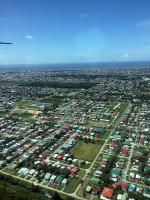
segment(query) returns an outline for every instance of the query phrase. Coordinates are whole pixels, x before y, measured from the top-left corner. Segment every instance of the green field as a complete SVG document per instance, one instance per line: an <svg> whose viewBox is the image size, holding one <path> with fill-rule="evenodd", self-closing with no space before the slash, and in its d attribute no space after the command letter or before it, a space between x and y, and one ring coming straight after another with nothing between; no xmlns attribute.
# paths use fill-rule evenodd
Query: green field
<svg viewBox="0 0 150 200"><path fill-rule="evenodd" d="M80 183L78 179L73 178L69 184L65 187L64 192L71 193L73 193L75 191L79 184Z"/></svg>
<svg viewBox="0 0 150 200"><path fill-rule="evenodd" d="M27 112L21 112L23 113L19 112L21 113L17 112L14 112L16 113L12 113L12 116L16 117L29 118L33 115L32 114Z"/></svg>
<svg viewBox="0 0 150 200"><path fill-rule="evenodd" d="M79 141L74 147L71 151L71 153L74 157L85 160L92 161L93 161L96 156L98 153L100 149L104 143L104 140L101 140L95 144L91 143L86 143L82 141Z"/></svg>

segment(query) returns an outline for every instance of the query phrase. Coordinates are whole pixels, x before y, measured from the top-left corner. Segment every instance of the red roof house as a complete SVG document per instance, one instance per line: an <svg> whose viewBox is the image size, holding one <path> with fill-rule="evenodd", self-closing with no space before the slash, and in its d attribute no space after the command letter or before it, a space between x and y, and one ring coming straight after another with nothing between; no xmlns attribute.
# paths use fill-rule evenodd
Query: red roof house
<svg viewBox="0 0 150 200"><path fill-rule="evenodd" d="M73 175L78 171L78 168L76 167L74 167L70 169L70 174Z"/></svg>
<svg viewBox="0 0 150 200"><path fill-rule="evenodd" d="M122 182L115 182L113 185L114 189L115 188L119 186L123 189L122 190L126 191L128 187L128 183Z"/></svg>
<svg viewBox="0 0 150 200"><path fill-rule="evenodd" d="M62 159L64 156L65 155L59 154L57 155L57 159Z"/></svg>
<svg viewBox="0 0 150 200"><path fill-rule="evenodd" d="M113 193L114 193L114 189L109 188L105 187L104 188L103 190L100 198L103 199L105 198L112 199Z"/></svg>
<svg viewBox="0 0 150 200"><path fill-rule="evenodd" d="M64 129L69 129L69 127L66 123L64 126Z"/></svg>

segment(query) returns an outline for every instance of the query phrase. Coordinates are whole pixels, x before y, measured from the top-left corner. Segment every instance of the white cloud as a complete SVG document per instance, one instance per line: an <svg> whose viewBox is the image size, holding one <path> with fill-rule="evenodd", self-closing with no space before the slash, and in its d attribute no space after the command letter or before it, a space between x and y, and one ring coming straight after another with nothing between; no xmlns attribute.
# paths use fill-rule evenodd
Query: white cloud
<svg viewBox="0 0 150 200"><path fill-rule="evenodd" d="M25 35L25 39L31 40L36 39L31 35Z"/></svg>
<svg viewBox="0 0 150 200"><path fill-rule="evenodd" d="M5 60L7 57L8 59L8 55L2 54L0 54L0 60Z"/></svg>
<svg viewBox="0 0 150 200"><path fill-rule="evenodd" d="M78 17L83 18L81 19L85 19L89 17L88 14L84 13L80 13L79 15L78 13Z"/></svg>
<svg viewBox="0 0 150 200"><path fill-rule="evenodd" d="M127 54L122 54L121 57L123 59L127 59L131 58L131 55Z"/></svg>
<svg viewBox="0 0 150 200"><path fill-rule="evenodd" d="M136 23L136 26L143 28L150 28L150 19L144 19L146 20L142 20Z"/></svg>

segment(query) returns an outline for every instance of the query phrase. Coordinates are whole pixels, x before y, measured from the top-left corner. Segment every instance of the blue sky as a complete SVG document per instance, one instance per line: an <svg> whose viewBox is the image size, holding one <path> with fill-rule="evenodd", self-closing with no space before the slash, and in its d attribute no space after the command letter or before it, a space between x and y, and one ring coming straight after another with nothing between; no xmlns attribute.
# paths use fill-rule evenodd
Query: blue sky
<svg viewBox="0 0 150 200"><path fill-rule="evenodd" d="M150 60L150 0L0 0L0 41L13 42L13 45L0 45L0 64L18 64L22 63L26 64L31 63L52 63L75 62L120 61L135 61Z"/></svg>

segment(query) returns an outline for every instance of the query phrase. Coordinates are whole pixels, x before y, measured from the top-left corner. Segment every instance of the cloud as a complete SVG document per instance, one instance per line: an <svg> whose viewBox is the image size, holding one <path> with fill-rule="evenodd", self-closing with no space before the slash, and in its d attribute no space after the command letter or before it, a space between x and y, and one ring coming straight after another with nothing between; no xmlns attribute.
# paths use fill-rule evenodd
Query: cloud
<svg viewBox="0 0 150 200"><path fill-rule="evenodd" d="M79 16L77 17L83 18L81 19L85 19L89 17L89 15L85 13L81 13L77 15Z"/></svg>
<svg viewBox="0 0 150 200"><path fill-rule="evenodd" d="M137 26L141 28L150 28L150 19L144 19L146 20L142 20L136 23L136 27Z"/></svg>
<svg viewBox="0 0 150 200"><path fill-rule="evenodd" d="M126 53L124 54L122 54L121 57L123 59L128 59L132 57L132 56Z"/></svg>
<svg viewBox="0 0 150 200"><path fill-rule="evenodd" d="M31 35L25 35L25 39L32 40L36 39Z"/></svg>
<svg viewBox="0 0 150 200"><path fill-rule="evenodd" d="M2 54L0 54L0 60L2 60L9 57L7 56L9 55Z"/></svg>

